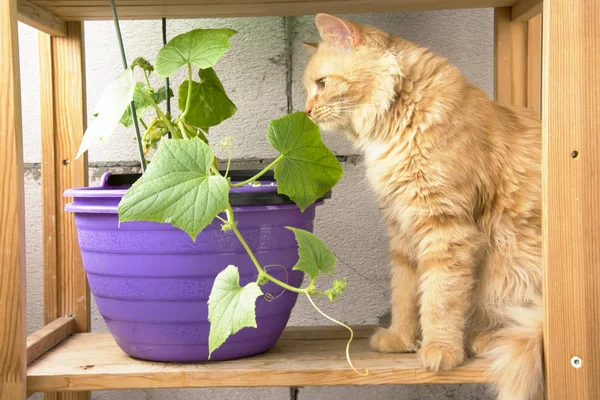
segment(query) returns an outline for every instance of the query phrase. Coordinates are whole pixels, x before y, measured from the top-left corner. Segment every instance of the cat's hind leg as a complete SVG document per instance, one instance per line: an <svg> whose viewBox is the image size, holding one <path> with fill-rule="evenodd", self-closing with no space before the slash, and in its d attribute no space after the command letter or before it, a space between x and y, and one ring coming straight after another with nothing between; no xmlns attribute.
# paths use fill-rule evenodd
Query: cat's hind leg
<svg viewBox="0 0 600 400"><path fill-rule="evenodd" d="M495 338L495 334L500 327L501 319L495 306L489 306L494 303L493 298L490 297L488 269L487 259L478 270L476 286L472 296L472 303L473 311L470 317L466 332L466 348L470 357L482 357L493 345Z"/></svg>

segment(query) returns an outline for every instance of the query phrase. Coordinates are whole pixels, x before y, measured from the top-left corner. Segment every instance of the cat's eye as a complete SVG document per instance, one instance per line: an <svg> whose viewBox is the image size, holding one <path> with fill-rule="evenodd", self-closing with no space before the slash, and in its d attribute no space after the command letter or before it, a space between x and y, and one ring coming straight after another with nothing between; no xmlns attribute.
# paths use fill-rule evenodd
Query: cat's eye
<svg viewBox="0 0 600 400"><path fill-rule="evenodd" d="M323 90L325 88L326 78L327 77L324 77L316 81L317 85L319 91Z"/></svg>

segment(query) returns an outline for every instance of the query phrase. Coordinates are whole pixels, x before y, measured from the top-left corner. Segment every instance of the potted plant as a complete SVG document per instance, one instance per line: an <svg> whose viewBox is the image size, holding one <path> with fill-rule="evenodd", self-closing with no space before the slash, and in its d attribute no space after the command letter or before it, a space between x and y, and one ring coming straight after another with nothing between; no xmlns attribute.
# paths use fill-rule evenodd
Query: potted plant
<svg viewBox="0 0 600 400"><path fill-rule="evenodd" d="M325 296L333 301L346 285L345 280L335 280L330 288L317 289L316 280L320 274L333 272L336 258L312 232L316 207L342 176L342 169L336 158L321 140L319 130L304 113L294 113L270 122L266 139L281 154L261 172L229 171L230 150L225 169L219 170L209 139L209 129L233 115L236 110L213 68L229 46L229 38L236 33L229 29L196 29L173 38L159 52L154 65L143 59L137 59L107 86L100 100L95 119L85 133L78 156L85 152L101 135L112 131L119 122L129 127L139 122L144 129L143 136L138 130L137 139L143 172L141 176L117 176L105 173L100 186L68 190L64 195L74 198L65 210L74 212L84 267L98 307L118 345L130 356L150 360L183 362L231 359L263 352L275 343L285 327L298 294L304 294L314 306L312 296ZM168 89L153 89L149 78L152 73L166 79L181 68L187 70L188 78L178 88L178 117L163 112L159 104L173 95ZM145 109L155 109L156 117L150 121L144 121ZM145 159L151 148L158 148L148 164ZM300 289L305 273L310 279L308 286ZM220 146L231 147L231 140L225 140ZM136 75L144 78L135 83Z"/></svg>

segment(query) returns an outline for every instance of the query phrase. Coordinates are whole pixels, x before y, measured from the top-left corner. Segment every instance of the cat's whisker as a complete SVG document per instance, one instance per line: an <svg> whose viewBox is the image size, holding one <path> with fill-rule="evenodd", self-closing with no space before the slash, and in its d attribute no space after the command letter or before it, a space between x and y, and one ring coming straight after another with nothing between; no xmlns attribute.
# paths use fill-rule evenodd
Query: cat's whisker
<svg viewBox="0 0 600 400"><path fill-rule="evenodd" d="M348 99L336 102L330 102L329 105L331 106L335 106L345 104L347 104L356 100L358 99L356 98L352 98Z"/></svg>
<svg viewBox="0 0 600 400"><path fill-rule="evenodd" d="M345 98L343 99L335 102L338 104L345 103L347 103L351 101L355 99L353 98Z"/></svg>
<svg viewBox="0 0 600 400"><path fill-rule="evenodd" d="M341 117L334 114L331 114L326 117L331 121L334 122L341 124L345 123Z"/></svg>
<svg viewBox="0 0 600 400"><path fill-rule="evenodd" d="M340 107L335 107L339 110L343 110L354 109L359 108L365 106L375 107L375 105L373 104L361 104L357 105Z"/></svg>

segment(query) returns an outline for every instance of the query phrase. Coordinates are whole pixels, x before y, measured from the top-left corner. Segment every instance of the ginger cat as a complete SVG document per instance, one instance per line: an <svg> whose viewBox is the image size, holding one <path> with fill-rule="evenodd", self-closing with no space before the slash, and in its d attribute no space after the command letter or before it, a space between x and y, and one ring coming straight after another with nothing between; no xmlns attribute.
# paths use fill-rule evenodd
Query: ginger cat
<svg viewBox="0 0 600 400"><path fill-rule="evenodd" d="M490 357L499 400L530 400L539 395L543 387L541 298L543 273L541 257L541 123L530 111L495 104L443 58L424 48L376 29L320 13L316 19L322 42L315 46L305 74L305 84L308 94L306 112L322 129L341 129L360 151L364 153L368 179L377 196L388 226L392 272L392 323L388 329L380 329L371 339L372 348L382 352L418 352L424 366L436 372L458 366L469 356Z"/></svg>

